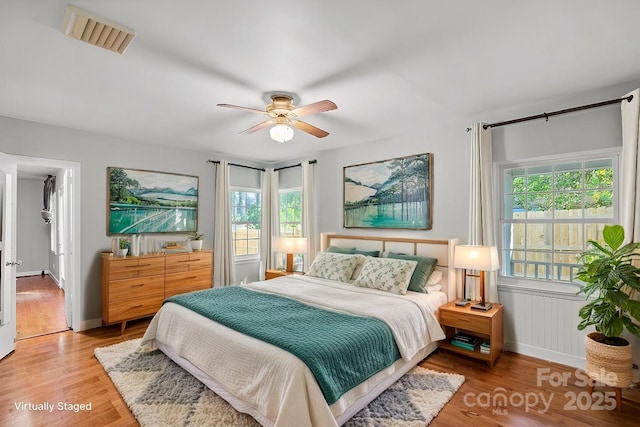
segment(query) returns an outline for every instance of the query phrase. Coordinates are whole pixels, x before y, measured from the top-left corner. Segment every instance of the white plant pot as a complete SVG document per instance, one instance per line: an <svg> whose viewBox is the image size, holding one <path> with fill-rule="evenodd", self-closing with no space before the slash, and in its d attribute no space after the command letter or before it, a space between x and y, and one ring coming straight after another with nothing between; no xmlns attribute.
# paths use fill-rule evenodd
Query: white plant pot
<svg viewBox="0 0 640 427"><path fill-rule="evenodd" d="M126 249L118 249L117 254L120 257L126 257L126 256L128 252L128 248L124 248Z"/></svg>
<svg viewBox="0 0 640 427"><path fill-rule="evenodd" d="M194 251L200 251L202 248L203 241L201 240L192 240L190 241L191 249Z"/></svg>

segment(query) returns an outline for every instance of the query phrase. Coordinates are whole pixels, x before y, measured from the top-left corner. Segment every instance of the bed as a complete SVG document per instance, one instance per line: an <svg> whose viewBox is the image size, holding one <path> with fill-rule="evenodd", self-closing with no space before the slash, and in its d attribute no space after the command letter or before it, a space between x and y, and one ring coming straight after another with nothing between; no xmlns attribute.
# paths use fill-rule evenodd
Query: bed
<svg viewBox="0 0 640 427"><path fill-rule="evenodd" d="M181 301L166 302L151 322L143 338L142 347L148 350L157 348L205 384L239 411L249 414L264 426L322 426L341 425L433 351L444 335L437 321L437 307L455 298L459 281L451 261L457 239L437 240L322 234L321 249L324 255L346 262L351 255L326 255L327 249L343 248L347 251L377 251L383 255L394 253L437 258L435 269L441 279L428 293L410 292L402 294L356 285L352 280L338 281L311 275L286 276L268 281L252 283L227 290L236 303L250 296L257 302L246 302L247 306L270 307L259 321L230 320L236 311L244 312L238 304L216 317L207 318L200 312L210 308L198 295L188 295ZM284 304L282 310L289 310L289 304L299 304L313 316L330 316L312 324L323 326L311 334L309 346L313 346L323 331L331 333L337 341L368 335L340 326L334 330L324 325L333 325L334 318L350 322L357 318L386 324L395 341L396 356L379 362L377 349L369 355L359 349L354 351L367 361L362 368L373 372L352 373L358 369L350 367L337 373L327 372L328 380L318 375L324 368L315 363L324 356L322 344L318 344L317 354L295 348L287 352L280 343L281 338L304 328L302 316L286 322L277 320L279 304ZM254 334L254 330L264 329L273 334L272 341ZM331 362L335 370L343 363ZM333 379L348 376L343 383ZM237 324L244 333L229 326ZM381 366L372 367L374 358ZM342 338L337 331L344 331Z"/></svg>

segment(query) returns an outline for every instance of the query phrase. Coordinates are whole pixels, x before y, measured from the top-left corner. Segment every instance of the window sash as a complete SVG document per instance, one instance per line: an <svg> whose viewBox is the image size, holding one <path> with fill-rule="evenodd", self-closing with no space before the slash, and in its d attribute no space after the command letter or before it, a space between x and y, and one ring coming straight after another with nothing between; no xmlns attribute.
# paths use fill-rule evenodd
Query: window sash
<svg viewBox="0 0 640 427"><path fill-rule="evenodd" d="M504 164L497 167L500 218L498 220L499 240L498 244L502 257L501 276L515 278L570 283L576 283L575 274L581 266L579 255L588 248L588 240L602 241L602 230L606 224L617 224L618 216L617 178L619 157L618 153L607 152L570 158ZM599 181L592 179L595 170L612 169L605 177L599 176L601 180L611 179L611 186L596 185ZM594 205L610 203L610 207L591 213ZM597 191L602 200L589 204ZM512 199L520 195L519 205ZM531 177L541 177L536 180L530 180ZM542 204L546 209L538 209ZM536 206L528 205L532 201Z"/></svg>

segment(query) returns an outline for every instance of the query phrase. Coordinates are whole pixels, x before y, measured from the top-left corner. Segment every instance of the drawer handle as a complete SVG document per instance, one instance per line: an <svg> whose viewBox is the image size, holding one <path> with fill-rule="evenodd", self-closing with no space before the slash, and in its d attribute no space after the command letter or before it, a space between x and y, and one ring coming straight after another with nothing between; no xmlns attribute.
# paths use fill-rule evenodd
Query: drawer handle
<svg viewBox="0 0 640 427"><path fill-rule="evenodd" d="M195 262L199 262L201 260L199 259L191 259L191 261Z"/></svg>
<svg viewBox="0 0 640 427"><path fill-rule="evenodd" d="M134 309L143 307L143 305L141 304L138 305L129 307L131 308L129 309Z"/></svg>
<svg viewBox="0 0 640 427"><path fill-rule="evenodd" d="M458 318L459 321L468 322L469 322L469 319L463 318Z"/></svg>
<svg viewBox="0 0 640 427"><path fill-rule="evenodd" d="M191 262L188 260L178 260L179 263L183 263L187 262L186 263Z"/></svg>
<svg viewBox="0 0 640 427"><path fill-rule="evenodd" d="M197 276L192 276L185 278L185 280L192 280L197 278Z"/></svg>
<svg viewBox="0 0 640 427"><path fill-rule="evenodd" d="M132 287L142 287L145 285L143 284L136 284L132 285Z"/></svg>
<svg viewBox="0 0 640 427"><path fill-rule="evenodd" d="M149 267L152 265L150 264L141 264L138 266L143 267Z"/></svg>
<svg viewBox="0 0 640 427"><path fill-rule="evenodd" d="M126 266L124 267L126 268L138 268L138 265L128 265Z"/></svg>

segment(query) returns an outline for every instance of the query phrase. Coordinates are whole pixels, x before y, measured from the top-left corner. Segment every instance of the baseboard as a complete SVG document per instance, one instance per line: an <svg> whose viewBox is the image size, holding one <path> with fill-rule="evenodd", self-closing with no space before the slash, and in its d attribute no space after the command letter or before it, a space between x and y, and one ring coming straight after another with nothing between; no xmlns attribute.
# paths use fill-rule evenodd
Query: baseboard
<svg viewBox="0 0 640 427"><path fill-rule="evenodd" d="M80 332L91 329L94 329L102 326L102 321L99 317L98 319L92 319L81 321L78 329L74 329L74 332Z"/></svg>
<svg viewBox="0 0 640 427"><path fill-rule="evenodd" d="M45 275L51 275L49 270L38 270L36 271L16 272L16 277L38 276L42 275L43 271Z"/></svg>
<svg viewBox="0 0 640 427"><path fill-rule="evenodd" d="M519 343L511 342L506 342L504 346L505 350L548 361L581 369L585 369L585 358L573 355L552 351L547 349L541 348Z"/></svg>

